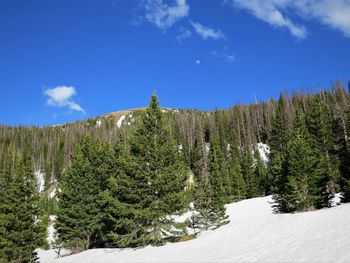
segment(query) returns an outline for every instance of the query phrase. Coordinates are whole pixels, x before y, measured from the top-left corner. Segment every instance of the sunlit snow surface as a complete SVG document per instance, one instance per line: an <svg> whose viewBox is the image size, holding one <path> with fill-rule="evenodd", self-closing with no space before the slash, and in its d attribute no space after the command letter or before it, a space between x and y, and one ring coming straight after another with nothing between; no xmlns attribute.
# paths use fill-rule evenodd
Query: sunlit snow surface
<svg viewBox="0 0 350 263"><path fill-rule="evenodd" d="M45 188L45 183L44 174L40 169L36 171L35 170L35 175L37 180L38 190L39 192L43 192Z"/></svg>
<svg viewBox="0 0 350 263"><path fill-rule="evenodd" d="M260 142L258 143L257 144L257 148L259 152L259 154L265 165L267 165L269 161L269 159L270 149L268 145Z"/></svg>
<svg viewBox="0 0 350 263"><path fill-rule="evenodd" d="M246 200L228 205L226 210L230 216L230 223L216 230L204 232L195 240L179 243L173 243L160 247L153 247L149 246L141 249L99 249L89 250L79 254L55 259L55 251L40 251L40 262L44 263L55 262L89 263L128 262L252 262L349 262L350 258L350 204L345 204L331 208L311 212L291 214L277 214L272 211L272 197L265 197Z"/></svg>
<svg viewBox="0 0 350 263"><path fill-rule="evenodd" d="M117 125L118 129L119 128L123 125L122 124L126 117L126 115L122 115L119 119L116 125Z"/></svg>

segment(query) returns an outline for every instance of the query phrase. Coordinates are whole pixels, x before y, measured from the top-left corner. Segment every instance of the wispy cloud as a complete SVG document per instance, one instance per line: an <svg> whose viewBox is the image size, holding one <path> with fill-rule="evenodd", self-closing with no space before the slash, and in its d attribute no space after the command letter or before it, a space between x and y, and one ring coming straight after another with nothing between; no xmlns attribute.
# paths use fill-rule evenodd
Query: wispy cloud
<svg viewBox="0 0 350 263"><path fill-rule="evenodd" d="M182 41L191 37L192 36L192 32L190 30L183 27L180 28L180 33L176 38L176 39L178 42L182 42Z"/></svg>
<svg viewBox="0 0 350 263"><path fill-rule="evenodd" d="M52 89L48 89L43 93L49 97L46 101L48 105L52 106L61 107L68 107L70 110L82 112L84 114L85 114L85 110L78 104L73 101L72 98L75 94L76 96L76 91L74 87L70 86L58 86Z"/></svg>
<svg viewBox="0 0 350 263"><path fill-rule="evenodd" d="M224 38L224 34L220 31L222 30L215 30L211 28L203 26L202 24L196 22L190 21L190 22L197 33L205 40L210 38L215 39L217 39Z"/></svg>
<svg viewBox="0 0 350 263"><path fill-rule="evenodd" d="M233 0L233 3L238 7L249 11L253 15L259 19L266 22L271 25L278 28L287 28L293 36L297 38L302 39L306 38L307 32L304 26L298 25L293 22L287 17L283 15L281 9L285 9L288 0Z"/></svg>
<svg viewBox="0 0 350 263"><path fill-rule="evenodd" d="M199 64L197 65L201 64L201 62L198 58L196 61L195 59L195 64Z"/></svg>
<svg viewBox="0 0 350 263"><path fill-rule="evenodd" d="M307 37L307 31L304 25L299 25L291 20L287 15L288 12L294 12L294 14L304 19L313 19L319 21L320 23L342 32L345 37L350 37L350 0L227 0L237 7L246 10L259 19L266 22L275 27L288 29L293 36L299 39L303 39Z"/></svg>
<svg viewBox="0 0 350 263"><path fill-rule="evenodd" d="M343 33L344 36L350 38L350 0L317 0L319 1L311 0L297 0L294 4L295 8L306 17L310 19L314 19L319 20L322 24L326 25Z"/></svg>
<svg viewBox="0 0 350 263"><path fill-rule="evenodd" d="M162 0L142 0L141 5L145 13L142 17L145 20L155 25L159 28L164 30L169 28L175 24L175 23L189 15L190 6L186 2L186 0L174 0L172 5L167 4Z"/></svg>
<svg viewBox="0 0 350 263"><path fill-rule="evenodd" d="M231 64L231 63L235 62L236 58L227 48L228 47L223 47L225 48L221 51L217 51L215 50L211 52L211 55L218 58L224 59L224 61Z"/></svg>

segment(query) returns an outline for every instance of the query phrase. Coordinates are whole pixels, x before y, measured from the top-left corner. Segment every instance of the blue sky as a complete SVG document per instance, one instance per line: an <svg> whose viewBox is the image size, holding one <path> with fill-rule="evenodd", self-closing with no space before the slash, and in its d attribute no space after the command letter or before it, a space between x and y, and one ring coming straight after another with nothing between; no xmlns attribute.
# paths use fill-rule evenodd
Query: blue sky
<svg viewBox="0 0 350 263"><path fill-rule="evenodd" d="M254 102L254 92L259 100L266 100L277 96L281 90L290 91L302 88L328 88L338 79L346 85L350 75L350 0L344 0L158 0L0 0L0 80L1 98L0 123L14 125L23 124L48 125L72 121L123 109L145 106L152 92L156 91L164 107L205 109L226 108L235 104Z"/></svg>

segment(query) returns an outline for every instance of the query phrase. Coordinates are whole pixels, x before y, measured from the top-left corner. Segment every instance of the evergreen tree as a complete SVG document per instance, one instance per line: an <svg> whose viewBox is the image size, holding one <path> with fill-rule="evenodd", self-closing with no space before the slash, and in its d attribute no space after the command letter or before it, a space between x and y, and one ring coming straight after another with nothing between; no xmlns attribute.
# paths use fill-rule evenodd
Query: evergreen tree
<svg viewBox="0 0 350 263"><path fill-rule="evenodd" d="M222 200L223 203L229 203L232 190L227 162L227 159L221 148L215 132L212 132L211 137L211 145L209 155L210 182L214 196L215 195Z"/></svg>
<svg viewBox="0 0 350 263"><path fill-rule="evenodd" d="M254 152L254 160L255 164L254 168L254 172L256 180L257 180L258 186L257 192L259 196L262 196L269 193L269 188L267 178L267 170L263 161L261 157L258 149L257 148Z"/></svg>
<svg viewBox="0 0 350 263"><path fill-rule="evenodd" d="M243 176L242 169L239 156L237 152L235 152L231 157L230 175L231 187L232 188L231 197L232 201L237 201L246 198L247 192L247 188L246 183Z"/></svg>
<svg viewBox="0 0 350 263"><path fill-rule="evenodd" d="M42 245L42 239L43 233L40 232L40 225L37 188L31 161L27 155L21 157L17 157L14 167L2 172L8 174L0 178L3 187L1 196L0 209L0 262L33 262L37 259L35 249Z"/></svg>
<svg viewBox="0 0 350 263"><path fill-rule="evenodd" d="M132 247L137 245L134 239L137 239L138 227L133 209L140 201L140 196L134 196L132 190L137 186L135 181L130 172L130 156L128 150L122 144L121 136L115 143L113 149L107 154L110 156L109 161L110 168L108 173L110 176L107 183L107 189L103 192L102 197L103 228L102 231L104 244L108 247Z"/></svg>
<svg viewBox="0 0 350 263"><path fill-rule="evenodd" d="M312 137L313 141L314 147L318 149L320 153L320 186L322 189L322 193L323 199L320 199L316 207L330 206L330 201L334 196L336 192L336 183L339 177L339 171L337 161L333 154L334 150L334 143L332 133L331 121L329 113L327 109L324 104L321 100L321 94L317 94L313 99L309 110L307 119L308 129Z"/></svg>
<svg viewBox="0 0 350 263"><path fill-rule="evenodd" d="M243 147L242 152L242 165L243 175L245 179L247 187L247 198L251 198L259 196L258 181L255 172L255 170L252 156L248 147Z"/></svg>
<svg viewBox="0 0 350 263"><path fill-rule="evenodd" d="M99 206L100 194L106 184L105 163L105 152L100 142L96 139L86 136L81 139L77 144L73 153L69 167L64 170L61 176L61 180L59 184L57 220L55 225L59 239L64 247L70 248L74 251L81 251L89 248L98 246L99 241L98 237L101 228L100 219L100 208Z"/></svg>
<svg viewBox="0 0 350 263"><path fill-rule="evenodd" d="M299 111L297 111L293 126L293 134L291 139L288 157L288 173L285 191L282 195L287 211L291 212L296 211L307 211L313 209L319 198L318 182L319 178L318 155L316 150L312 148L311 140L306 127L304 118Z"/></svg>
<svg viewBox="0 0 350 263"><path fill-rule="evenodd" d="M236 201L241 200L245 198L247 194L246 183L244 179L242 171L240 155L239 146L237 140L237 135L235 131L231 130L230 135L230 141L229 139L230 144L229 155L230 162L229 167L229 174L231 186L231 198L230 196L231 201Z"/></svg>
<svg viewBox="0 0 350 263"><path fill-rule="evenodd" d="M346 140L347 138L347 143L344 141L340 141L340 145L339 147L341 150L340 154L341 158L341 168L342 172L341 185L341 190L343 198L341 199L345 202L350 202L350 148L346 147L349 142L350 136L349 138L350 130L350 103L346 112L346 126L345 124L346 131L343 133L346 133L346 137L343 139ZM350 88L350 80L349 82L349 90Z"/></svg>
<svg viewBox="0 0 350 263"><path fill-rule="evenodd" d="M164 243L164 238L168 236L181 235L184 233L184 226L175 222L171 215L177 214L183 211L187 206L187 198L184 190L188 172L188 169L181 159L180 155L170 136L169 130L164 122L158 99L156 95L152 95L150 103L148 107L142 116L141 121L130 141L133 173L136 184L134 188L130 189L132 194L137 200L137 204L134 208L135 218L139 225L138 233L135 242L141 245L147 244L160 245Z"/></svg>
<svg viewBox="0 0 350 263"><path fill-rule="evenodd" d="M205 147L205 138L203 128L201 124L198 120L196 123L194 147L192 155L192 162L191 168L194 174L195 178L195 182L204 181L208 182L209 178L208 156L208 154Z"/></svg>
<svg viewBox="0 0 350 263"><path fill-rule="evenodd" d="M271 134L268 142L271 150L270 155L270 159L268 171L268 179L272 184L272 192L280 210L285 210L285 206L284 202L280 198L285 191L285 189L287 178L287 152L289 140L290 136L286 118L286 102L285 97L281 95L277 106L277 110L273 122Z"/></svg>
<svg viewBox="0 0 350 263"><path fill-rule="evenodd" d="M215 134L212 132L210 142L211 144L209 156L209 180L199 180L195 188L194 207L198 214L193 215L192 222L196 222L196 228L207 230L213 228L217 228L224 224L228 223L228 217L226 214L226 209L224 205L229 199L229 194L227 189L231 187L229 180L229 176L228 169L225 163L221 163L226 161L224 157L219 143Z"/></svg>

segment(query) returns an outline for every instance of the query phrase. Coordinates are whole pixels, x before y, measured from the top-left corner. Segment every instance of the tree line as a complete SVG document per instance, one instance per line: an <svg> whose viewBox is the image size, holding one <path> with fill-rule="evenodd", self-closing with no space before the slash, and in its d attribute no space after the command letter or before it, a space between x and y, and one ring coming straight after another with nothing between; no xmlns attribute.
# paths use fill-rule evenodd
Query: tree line
<svg viewBox="0 0 350 263"><path fill-rule="evenodd" d="M216 228L228 222L224 204L244 199L272 194L276 202L276 209L281 212L307 211L331 206L335 192L341 192L345 203L350 200L350 153L348 143L350 128L349 94L338 81L331 91L321 91L314 94L296 93L291 96L282 93L279 100L251 105L239 105L227 110L216 110L210 113L192 110L174 111L161 109L156 96L152 96L149 107L134 114L135 122L117 129L111 123L111 119L105 120L105 126L97 127L92 119L60 127L1 127L0 148L2 152L0 171L0 250L1 260L13 262L27 262L34 259L33 252L36 247L45 246L45 224L48 214L57 214L56 228L58 233L58 244L76 251L97 247L137 247L149 244L156 245L189 237L188 228L198 231ZM37 167L46 143L51 166L56 161L58 168L52 169L48 182L58 181L58 207L53 208L46 203L46 196L38 193L33 172ZM257 142L269 144L271 150L269 163L263 163ZM187 222L176 222L176 216L188 210L193 210L193 215ZM13 221L14 217L23 219L22 223ZM52 145L48 142L52 137Z"/></svg>

